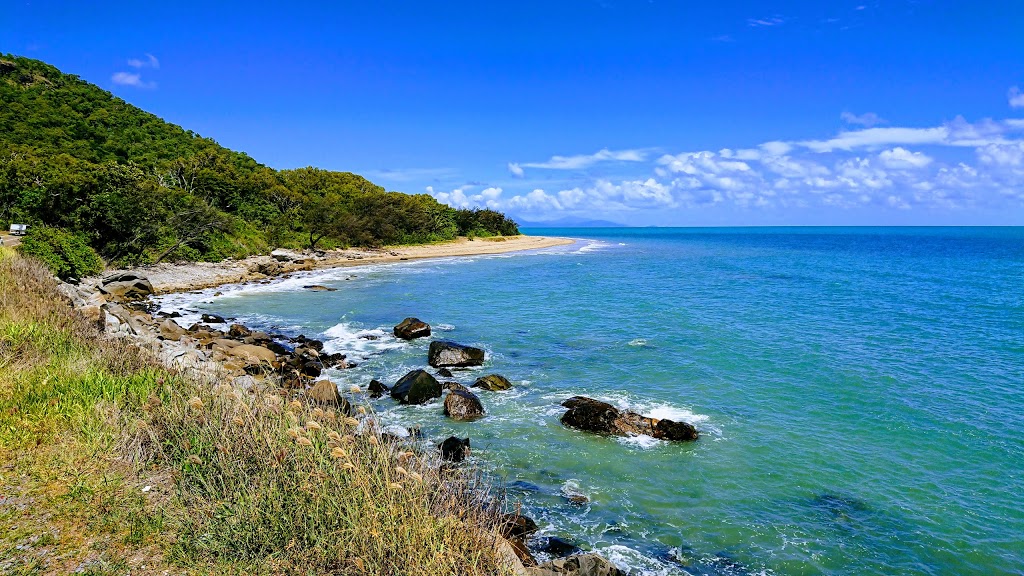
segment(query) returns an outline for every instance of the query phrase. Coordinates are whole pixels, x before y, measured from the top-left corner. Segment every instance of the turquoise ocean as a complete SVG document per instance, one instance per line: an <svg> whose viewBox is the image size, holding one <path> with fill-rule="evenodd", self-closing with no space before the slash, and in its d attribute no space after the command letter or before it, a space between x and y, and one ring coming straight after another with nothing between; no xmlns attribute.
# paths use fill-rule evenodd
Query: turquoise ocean
<svg viewBox="0 0 1024 576"><path fill-rule="evenodd" d="M850 574L867 575L1024 574L1024 228L611 228L603 229L527 229L528 234L576 238L574 244L526 253L417 261L314 272L262 285L237 286L161 297L163 308L183 310L190 321L201 312L217 313L268 331L322 338L328 350L345 352L359 367L328 373L345 390L376 378L390 385L410 369L425 367L427 340L404 343L390 336L391 326L410 315L432 324L435 337L483 347L489 352L485 367L454 374L467 385L483 373L502 373L516 385L511 392L479 392L488 416L474 423L457 423L444 418L440 402L402 408L386 397L372 402L382 421L398 433L410 425L422 426L425 448L450 435L472 438L472 462L491 474L541 527L541 536L559 536L600 552L634 574ZM566 429L559 422L561 401L581 393L642 413L692 422L702 435L696 443L672 444L645 437L607 438ZM301 286L316 283L340 289L334 292L307 292ZM589 498L583 507L567 501L575 493Z"/></svg>

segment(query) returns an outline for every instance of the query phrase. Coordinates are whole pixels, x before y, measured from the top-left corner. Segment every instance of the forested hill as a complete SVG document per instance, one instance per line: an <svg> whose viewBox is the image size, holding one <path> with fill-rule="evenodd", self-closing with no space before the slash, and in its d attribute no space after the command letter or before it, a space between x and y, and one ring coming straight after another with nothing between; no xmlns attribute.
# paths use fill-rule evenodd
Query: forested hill
<svg viewBox="0 0 1024 576"><path fill-rule="evenodd" d="M389 192L356 174L316 169L276 170L131 105L100 88L38 60L0 54L0 227L16 222L33 226L26 244L46 258L69 258L87 244L109 263L134 264L168 260L215 260L264 252L274 247L372 246L421 243L453 239L460 235L517 235L515 222L491 210L455 210L429 196Z"/></svg>

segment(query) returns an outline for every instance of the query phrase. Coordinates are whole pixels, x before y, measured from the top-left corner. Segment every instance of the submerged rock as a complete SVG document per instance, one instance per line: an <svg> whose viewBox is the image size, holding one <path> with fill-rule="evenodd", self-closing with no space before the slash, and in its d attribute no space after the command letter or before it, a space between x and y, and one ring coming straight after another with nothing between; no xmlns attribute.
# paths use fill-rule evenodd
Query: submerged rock
<svg viewBox="0 0 1024 576"><path fill-rule="evenodd" d="M470 421L478 419L484 416L485 412L483 405L477 396L468 390L451 390L445 399L444 404L444 414L452 419L462 421Z"/></svg>
<svg viewBox="0 0 1024 576"><path fill-rule="evenodd" d="M422 369L418 369L410 372L404 376L391 388L390 393L392 397L404 404L423 404L434 398L440 397L442 392L440 383L431 375Z"/></svg>
<svg viewBox="0 0 1024 576"><path fill-rule="evenodd" d="M445 368L441 368L437 370L437 374L440 376L448 378L452 378L453 377L453 373L449 369Z"/></svg>
<svg viewBox="0 0 1024 576"><path fill-rule="evenodd" d="M453 436L441 442L438 448L441 454L442 459L454 462L461 462L470 454L470 438L460 439Z"/></svg>
<svg viewBox="0 0 1024 576"><path fill-rule="evenodd" d="M426 337L431 335L431 327L426 323L416 318L408 317L393 328L393 332L396 337L407 340L410 340L422 337Z"/></svg>
<svg viewBox="0 0 1024 576"><path fill-rule="evenodd" d="M561 421L564 425L581 430L602 434L626 436L633 435L647 435L660 439L675 441L690 441L698 439L698 432L691 424L664 419L657 419L644 416L628 411L622 411L608 403L577 395L565 401L561 405L570 409L562 416Z"/></svg>
<svg viewBox="0 0 1024 576"><path fill-rule="evenodd" d="M436 340L430 343L428 354L428 361L431 366L436 368L443 367L459 367L478 366L483 364L485 357L485 351L478 348L462 345L450 341Z"/></svg>
<svg viewBox="0 0 1024 576"><path fill-rule="evenodd" d="M625 572L609 561L596 554L588 553L558 559L543 563L535 567L526 568L524 574L531 576L626 576Z"/></svg>
<svg viewBox="0 0 1024 576"><path fill-rule="evenodd" d="M490 391L504 391L512 388L512 384L509 380L502 376L497 374L492 374L478 378L471 387L475 388L479 388Z"/></svg>
<svg viewBox="0 0 1024 576"><path fill-rule="evenodd" d="M306 285L302 287L307 290L314 291L321 291L326 292L337 291L337 289L321 285Z"/></svg>

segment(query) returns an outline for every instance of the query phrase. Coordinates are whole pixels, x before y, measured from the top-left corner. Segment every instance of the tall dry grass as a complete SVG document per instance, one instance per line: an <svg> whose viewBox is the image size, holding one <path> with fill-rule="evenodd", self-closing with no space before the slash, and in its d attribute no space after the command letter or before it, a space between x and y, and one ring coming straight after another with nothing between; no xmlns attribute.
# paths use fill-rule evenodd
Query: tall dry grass
<svg viewBox="0 0 1024 576"><path fill-rule="evenodd" d="M334 409L304 403L275 388L241 390L225 383L212 385L157 366L146 353L128 343L102 337L94 326L74 314L43 267L0 248L0 445L6 450L26 450L70 434L86 441L68 444L92 452L82 457L126 463L150 476L171 476L174 494L158 512L159 523L145 522L164 537L156 539L171 562L193 573L238 573L390 575L505 574L510 572L494 549L500 501L472 471L443 470L432 453L418 454L412 446L387 439L376 428L373 415L364 410L350 417ZM144 540L130 535L124 541Z"/></svg>

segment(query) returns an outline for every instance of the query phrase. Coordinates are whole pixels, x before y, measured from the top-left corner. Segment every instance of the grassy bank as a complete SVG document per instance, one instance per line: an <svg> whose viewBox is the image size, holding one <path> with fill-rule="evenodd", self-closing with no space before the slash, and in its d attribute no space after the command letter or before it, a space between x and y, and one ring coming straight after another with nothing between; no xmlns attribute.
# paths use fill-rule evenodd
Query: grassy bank
<svg viewBox="0 0 1024 576"><path fill-rule="evenodd" d="M307 404L279 389L238 390L224 384L200 382L166 370L129 343L101 338L96 328L72 313L44 267L0 248L0 573L57 574L78 571L88 574L160 573L227 574L501 574L491 532L497 511L487 507L471 473L442 472L428 459L373 432L373 416Z"/></svg>

